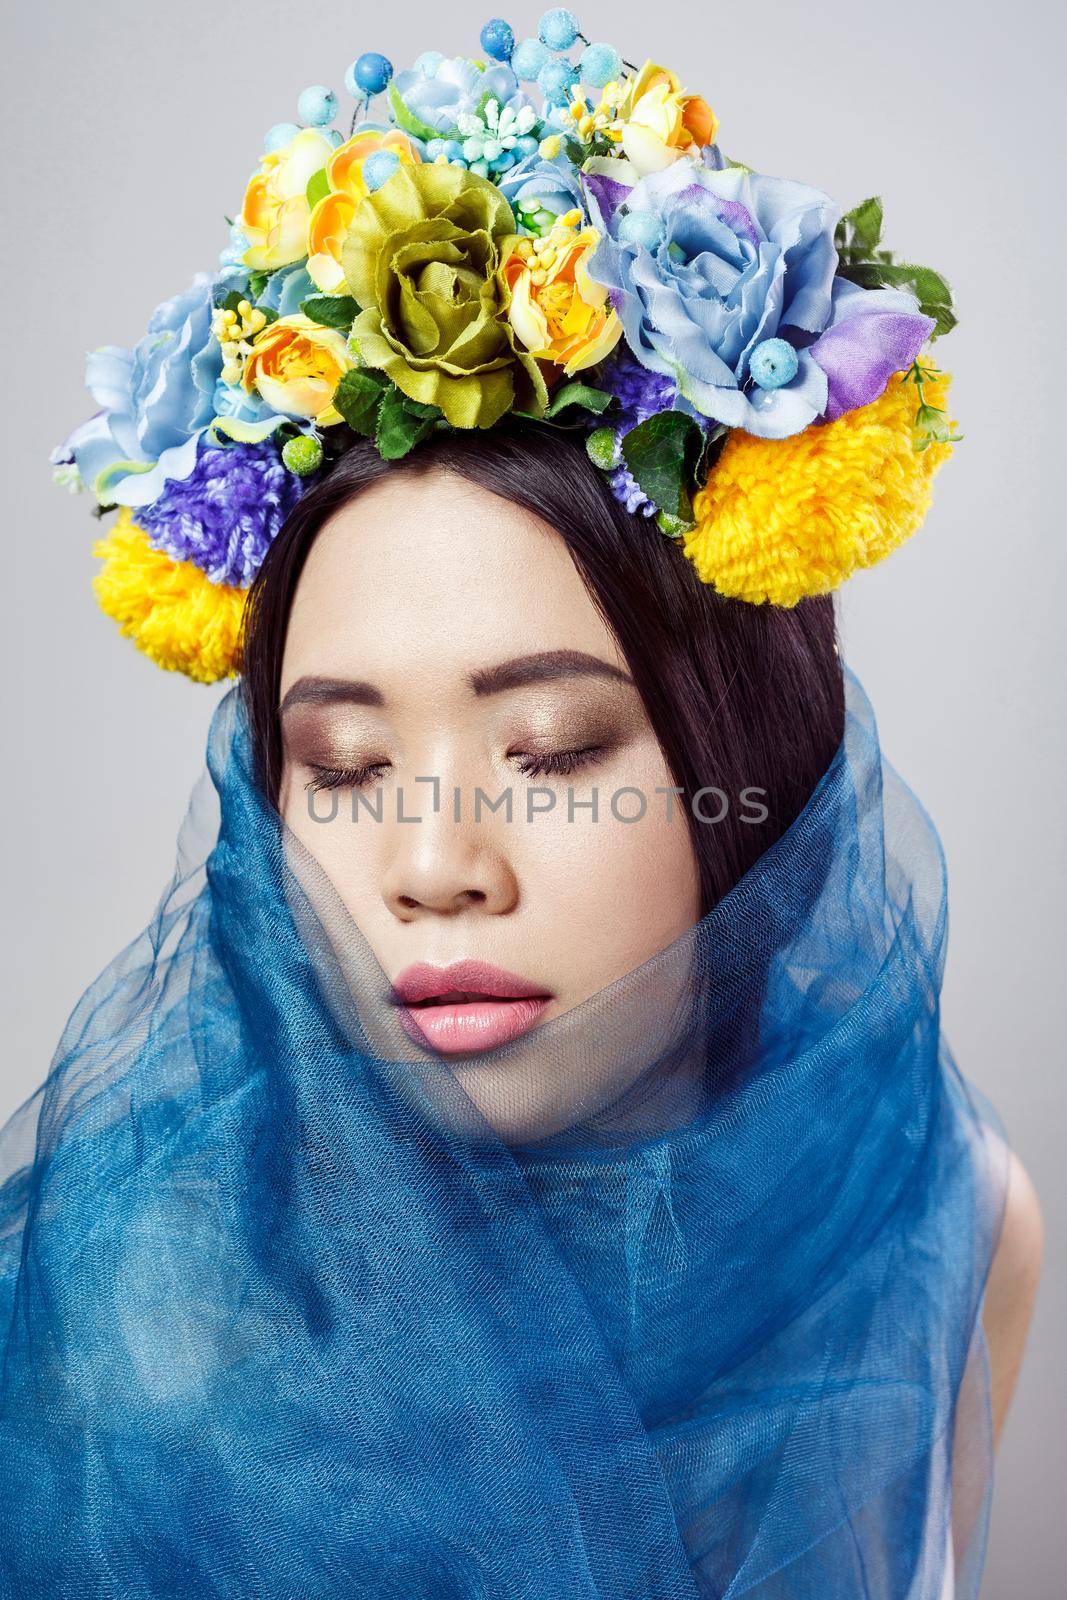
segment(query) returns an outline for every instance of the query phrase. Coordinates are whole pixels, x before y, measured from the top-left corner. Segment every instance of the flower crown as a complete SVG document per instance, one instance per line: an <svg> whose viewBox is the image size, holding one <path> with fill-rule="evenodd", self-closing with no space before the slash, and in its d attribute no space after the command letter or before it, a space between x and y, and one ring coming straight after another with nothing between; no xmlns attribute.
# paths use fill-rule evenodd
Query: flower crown
<svg viewBox="0 0 1067 1600"><path fill-rule="evenodd" d="M381 54L363 53L344 76L355 106L347 136L336 129L338 97L322 85L303 91L296 123L272 126L217 269L158 307L134 350L101 347L87 357L87 385L102 409L52 454L58 479L120 515L94 549L105 563L93 583L102 607L157 664L209 682L238 671L240 623L247 592L286 515L341 451L350 429L373 439L383 458L398 459L440 429L484 429L512 416L584 431L587 452L649 537L672 537L703 579L728 597L783 606L834 589L856 569L877 563L917 528L929 504L931 476L958 436L946 410L948 380L922 351L955 323L949 288L935 271L899 262L881 245L882 204L871 198L844 216L822 191L756 172L721 153L716 114L666 67L625 63L612 45L586 41L569 9L543 15L538 36L517 42L508 23L493 19L481 31L481 61L428 52L399 74Z"/></svg>

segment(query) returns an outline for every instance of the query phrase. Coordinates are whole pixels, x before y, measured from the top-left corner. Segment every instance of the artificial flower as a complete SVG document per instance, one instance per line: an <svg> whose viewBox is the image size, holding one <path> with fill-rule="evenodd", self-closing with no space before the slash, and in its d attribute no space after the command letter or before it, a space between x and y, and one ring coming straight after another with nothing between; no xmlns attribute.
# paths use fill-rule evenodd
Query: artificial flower
<svg viewBox="0 0 1067 1600"><path fill-rule="evenodd" d="M519 88L517 77L509 65L500 63L484 66L461 56L434 61L432 74L415 68L398 73L390 86L390 102L397 124L420 137L457 137L462 116L477 116L490 97L496 100L502 112L509 109L518 115L532 103Z"/></svg>
<svg viewBox="0 0 1067 1600"><path fill-rule="evenodd" d="M933 318L917 313L914 297L907 291L886 288L865 289L841 278L834 279L831 316L828 327L810 348L812 357L828 376L828 398L823 414L827 420L836 420L847 412L870 404L884 392L893 374L908 370L936 326Z"/></svg>
<svg viewBox="0 0 1067 1600"><path fill-rule="evenodd" d="M457 129L462 141L463 158L469 163L484 162L489 166L502 161L509 165L528 140L531 154L536 146L531 131L538 123L537 113L532 104L502 106L495 97L490 96L476 113L462 113L458 119Z"/></svg>
<svg viewBox="0 0 1067 1600"><path fill-rule="evenodd" d="M544 409L548 394L535 358L517 345L503 305L505 292L498 277L503 251L517 227L510 206L495 184L458 166L428 164L401 168L359 207L341 253L349 289L362 310L353 323L352 336L366 365L384 371L404 394L419 402L438 406L452 427L489 427L514 406L536 414Z"/></svg>
<svg viewBox="0 0 1067 1600"><path fill-rule="evenodd" d="M250 242L241 260L250 270L268 272L303 259L306 253L310 208L307 198L307 187L311 178L325 166L334 148L333 142L322 129L311 127L301 129L288 145L262 156L260 169L248 183L240 215L234 225Z"/></svg>
<svg viewBox="0 0 1067 1600"><path fill-rule="evenodd" d="M622 332L621 322L609 303L607 290L588 276L588 261L600 238L594 228L575 226L578 216L562 221L537 242L523 236L511 241L500 272L507 292L508 317L517 339L538 359L558 365L567 376L601 362L617 344Z"/></svg>
<svg viewBox="0 0 1067 1600"><path fill-rule="evenodd" d="M255 390L273 410L286 415L313 419L318 426L329 426L343 421L333 404L333 396L344 373L354 365L344 334L298 313L275 320L256 335L244 366L243 385L250 392Z"/></svg>
<svg viewBox="0 0 1067 1600"><path fill-rule="evenodd" d="M626 92L618 107L622 146L627 158L642 176L661 170L684 156L699 157L701 150L714 142L718 126L717 118L703 97L683 93L679 78L671 70L647 61L638 74L625 83Z"/></svg>
<svg viewBox="0 0 1067 1600"><path fill-rule="evenodd" d="M878 399L833 421L783 440L758 439L740 431L729 435L713 471L694 499L695 526L683 536L683 550L703 580L725 595L748 602L790 607L805 597L834 591L856 571L881 562L912 535L921 524L931 501L933 475L952 453L952 442L936 440L924 451L914 448L917 391L904 374L893 376ZM950 375L937 371L923 387L928 401L938 408L947 408Z"/></svg>
<svg viewBox="0 0 1067 1600"><path fill-rule="evenodd" d="M536 152L523 158L495 180L523 227L534 233L540 233L555 225L559 217L576 208L584 210L585 202L579 175L573 163L562 153L551 159Z"/></svg>
<svg viewBox="0 0 1067 1600"><path fill-rule="evenodd" d="M590 262L590 276L606 285L622 319L627 341L639 361L675 382L680 399L698 416L765 437L780 438L806 427L823 414L828 398L827 375L803 345L830 324L837 257L833 235L839 212L832 199L814 188L733 168L715 171L686 162L676 163L639 181L631 190L592 174L586 181L592 210L603 236ZM797 373L789 383L773 391L749 387L749 357L760 341L792 335L797 343ZM635 221L647 224L644 243L634 239Z"/></svg>
<svg viewBox="0 0 1067 1600"><path fill-rule="evenodd" d="M675 385L671 379L644 366L635 359L623 340L598 379L600 386L611 392L615 401L609 424L615 439L617 465L609 470L609 482L613 495L629 512L649 516L654 515L658 509L641 488L622 459L621 446L626 434L656 414L674 408L677 400Z"/></svg>
<svg viewBox="0 0 1067 1600"><path fill-rule="evenodd" d="M418 164L422 157L410 138L396 129L364 129L335 150L326 162L325 171L329 190L312 209L308 223L306 244L307 270L315 286L323 293L336 294L344 290L344 273L341 264L341 247L356 209L369 193L362 168L369 157L383 151L392 151L401 163Z"/></svg>
<svg viewBox="0 0 1067 1600"><path fill-rule="evenodd" d="M271 441L264 444L201 445L193 472L186 479L168 482L159 498L139 513L138 522L154 548L166 552L174 561L194 563L212 583L248 588L276 535L309 483L286 469L277 446Z"/></svg>
<svg viewBox="0 0 1067 1600"><path fill-rule="evenodd" d="M197 682L212 683L239 672L241 625L248 591L233 585L213 583L193 561L177 561L153 547L144 530L133 521L130 509L124 507L107 535L94 543L93 552L103 563L92 584L101 608L147 657L163 669L178 671Z"/></svg>
<svg viewBox="0 0 1067 1600"><path fill-rule="evenodd" d="M195 276L188 290L164 302L152 313L146 333L131 350L106 345L89 353L86 363L86 383L101 410L73 433L65 443L83 481L103 504L144 505L155 499L168 479L186 477L195 464L197 440L213 418L213 396L222 365L220 348L211 333L215 280L204 272Z"/></svg>

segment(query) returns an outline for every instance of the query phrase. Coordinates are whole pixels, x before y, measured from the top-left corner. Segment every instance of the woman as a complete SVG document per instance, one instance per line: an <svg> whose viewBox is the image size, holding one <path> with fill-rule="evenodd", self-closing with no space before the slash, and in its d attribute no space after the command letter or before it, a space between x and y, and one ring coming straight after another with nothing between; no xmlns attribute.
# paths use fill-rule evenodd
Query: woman
<svg viewBox="0 0 1067 1600"><path fill-rule="evenodd" d="M353 63L352 92L390 92L389 121L333 138L334 97L318 86L301 97L302 129L273 129L220 274L161 309L140 349L91 357L103 410L70 440L58 465L120 509L97 592L148 655L201 679L243 674L217 712L176 875L153 924L94 984L72 1017L47 1083L6 1129L2 1151L0 1573L3 1594L484 1596L977 1595L992 1451L1016 1377L1034 1293L1041 1224L1029 1181L948 1056L937 1017L946 907L937 835L880 755L870 707L837 656L831 590L912 532L951 440L943 379L920 349L952 317L941 280L892 278L870 204L839 224L827 197L726 163L709 107L657 66L627 72L610 46L585 45L569 12L554 11L520 44L499 21L482 31L490 66L427 57L395 78L381 56ZM536 77L548 103L539 115L519 83Z"/></svg>

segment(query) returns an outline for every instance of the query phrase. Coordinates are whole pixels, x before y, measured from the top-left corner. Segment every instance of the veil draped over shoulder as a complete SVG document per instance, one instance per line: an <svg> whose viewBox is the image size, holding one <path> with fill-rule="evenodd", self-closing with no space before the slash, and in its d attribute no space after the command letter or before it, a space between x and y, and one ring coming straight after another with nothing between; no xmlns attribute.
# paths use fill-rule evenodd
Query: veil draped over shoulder
<svg viewBox="0 0 1067 1600"><path fill-rule="evenodd" d="M178 868L150 926L96 981L73 1012L47 1080L0 1134L0 1596L210 1600L736 1600L973 1600L979 1591L992 1468L988 1375L979 1312L1002 1217L1008 1153L994 1113L957 1072L939 1029L947 907L942 852L929 818L882 758L869 702L850 678L845 740L802 814L721 903L665 950L567 1013L479 1057L443 1057L407 1039L376 958L329 883L255 787L242 701L233 689L214 714L204 778L181 834Z"/></svg>

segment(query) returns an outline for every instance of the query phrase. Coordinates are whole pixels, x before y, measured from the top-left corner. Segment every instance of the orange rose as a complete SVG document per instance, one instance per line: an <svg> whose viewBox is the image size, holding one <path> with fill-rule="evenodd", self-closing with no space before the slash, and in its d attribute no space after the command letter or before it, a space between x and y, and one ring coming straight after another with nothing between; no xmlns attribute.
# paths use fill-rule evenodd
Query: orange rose
<svg viewBox="0 0 1067 1600"><path fill-rule="evenodd" d="M336 149L326 163L326 176L331 190L314 206L308 223L306 245L308 273L321 292L331 294L342 292L346 286L341 262L341 249L357 206L369 193L361 171L367 158L381 151L393 151L402 163L414 165L421 163L421 157L409 138L397 129L369 131L358 134Z"/></svg>
<svg viewBox="0 0 1067 1600"><path fill-rule="evenodd" d="M304 128L282 149L264 154L259 172L253 176L247 187L238 224L250 242L243 256L243 263L254 271L271 271L302 259L306 252L306 236L310 209L306 195L308 180L325 165L334 147L323 132L316 128Z"/></svg>
<svg viewBox="0 0 1067 1600"><path fill-rule="evenodd" d="M642 176L663 169L682 156L699 157L700 151L714 141L719 123L707 102L700 97L682 93L680 80L672 71L647 61L635 79L630 80L618 113L621 124L621 142L627 158Z"/></svg>
<svg viewBox="0 0 1067 1600"><path fill-rule="evenodd" d="M278 319L256 335L244 369L242 383L249 392L256 390L276 413L313 418L321 426L333 425L344 420L331 402L342 376L356 364L348 353L346 337L339 331L320 325L301 313Z"/></svg>
<svg viewBox="0 0 1067 1600"><path fill-rule="evenodd" d="M513 238L499 273L507 293L507 314L515 335L535 358L559 365L567 376L600 362L612 350L622 333L621 321L608 302L608 289L588 277L588 261L600 238L596 228L573 226L577 216L565 218L541 239Z"/></svg>

